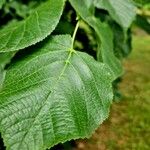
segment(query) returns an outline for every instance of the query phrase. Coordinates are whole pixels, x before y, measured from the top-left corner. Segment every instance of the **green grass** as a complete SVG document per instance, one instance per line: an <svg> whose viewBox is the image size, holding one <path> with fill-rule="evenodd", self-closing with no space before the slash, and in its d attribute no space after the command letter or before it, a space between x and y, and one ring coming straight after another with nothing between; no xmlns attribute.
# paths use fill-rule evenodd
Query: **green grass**
<svg viewBox="0 0 150 150"><path fill-rule="evenodd" d="M128 120L128 122L124 124L127 126L123 126L124 134L127 133L129 138L127 143L125 145L124 149L129 148L127 149L142 150L149 150L150 148L150 37L146 36L142 37L136 36L133 40L133 51L128 59L128 62L125 64L127 72L124 78L124 81L121 86L122 92L123 94L124 92L124 100L127 101L123 104L127 106L124 112Z"/></svg>
<svg viewBox="0 0 150 150"><path fill-rule="evenodd" d="M89 140L81 141L79 142L79 146L82 142L82 149L85 150L150 150L150 36L142 36L138 35L133 37L133 50L131 54L125 62L124 64L125 68L125 72L122 83L120 85L120 90L123 96L121 101L113 105L109 119L103 124Z"/></svg>

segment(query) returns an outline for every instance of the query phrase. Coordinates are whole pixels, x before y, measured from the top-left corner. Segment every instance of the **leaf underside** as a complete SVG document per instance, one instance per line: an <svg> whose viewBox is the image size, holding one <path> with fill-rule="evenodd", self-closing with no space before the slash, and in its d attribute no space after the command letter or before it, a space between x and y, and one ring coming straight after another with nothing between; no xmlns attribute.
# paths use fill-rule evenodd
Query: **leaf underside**
<svg viewBox="0 0 150 150"><path fill-rule="evenodd" d="M85 53L76 51L71 49L71 44L72 40L70 36L66 35L50 37L45 43L42 43L35 46L36 52L27 56L23 59L15 63L8 69L2 90L0 94L0 128L4 142L7 147L7 150L42 150L53 146L58 143L73 139L89 137L102 121L108 117L109 108L113 98L113 94L111 85L112 79L109 68L105 64L95 61L92 57Z"/></svg>
<svg viewBox="0 0 150 150"><path fill-rule="evenodd" d="M0 52L4 52L15 51L19 50L34 44L42 40L52 33L51 32L55 29L55 28L58 23L63 10L64 2L64 0L48 0L41 5L28 17L25 20L21 21L15 23L10 25L10 26L0 30Z"/></svg>

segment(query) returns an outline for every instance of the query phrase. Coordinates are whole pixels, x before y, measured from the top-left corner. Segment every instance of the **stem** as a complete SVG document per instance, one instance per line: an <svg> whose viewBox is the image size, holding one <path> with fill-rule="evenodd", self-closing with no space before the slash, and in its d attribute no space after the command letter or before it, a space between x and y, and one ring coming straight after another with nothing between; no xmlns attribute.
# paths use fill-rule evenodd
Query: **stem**
<svg viewBox="0 0 150 150"><path fill-rule="evenodd" d="M75 28L72 38L72 50L73 48L73 47L76 35L77 31L79 27L79 21L78 21Z"/></svg>

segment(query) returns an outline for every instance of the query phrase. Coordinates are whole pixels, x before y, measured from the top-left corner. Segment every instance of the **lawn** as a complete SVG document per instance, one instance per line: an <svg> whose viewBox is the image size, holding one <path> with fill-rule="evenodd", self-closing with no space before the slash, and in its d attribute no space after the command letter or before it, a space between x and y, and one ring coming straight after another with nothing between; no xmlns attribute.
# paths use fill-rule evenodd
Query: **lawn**
<svg viewBox="0 0 150 150"><path fill-rule="evenodd" d="M90 139L82 141L82 140L77 142L78 147L77 150L135 150L150 150L150 36L146 35L138 34L139 35L134 35L133 40L133 50L131 54L128 58L124 63L125 71L123 78L123 80L119 86L121 91L122 95L121 101L113 104L110 115L109 119L102 125Z"/></svg>

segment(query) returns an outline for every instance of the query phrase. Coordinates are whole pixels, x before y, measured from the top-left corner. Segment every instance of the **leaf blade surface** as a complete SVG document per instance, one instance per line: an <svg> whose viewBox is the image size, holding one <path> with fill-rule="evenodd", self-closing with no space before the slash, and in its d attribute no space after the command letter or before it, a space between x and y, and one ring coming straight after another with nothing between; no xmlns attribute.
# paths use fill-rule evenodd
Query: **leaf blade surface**
<svg viewBox="0 0 150 150"><path fill-rule="evenodd" d="M0 52L4 52L15 51L22 49L31 45L35 44L40 41L47 37L47 36L51 34L51 33L55 28L58 23L63 10L64 2L64 0L48 0L41 5L28 17L24 20L19 22L14 23L13 25L7 26L1 30L0 31Z"/></svg>
<svg viewBox="0 0 150 150"><path fill-rule="evenodd" d="M97 62L91 57L84 53L70 50L72 40L69 36L66 35L62 36L57 36L50 39L42 46L31 55L16 63L7 71L3 88L0 94L0 127L4 142L8 150L21 150L19 149L28 150L26 149L39 150L49 148L58 143L73 139L89 137L102 121L108 117L109 108L112 101L113 95L111 81L112 83L112 78L108 71L109 69L105 64Z"/></svg>

